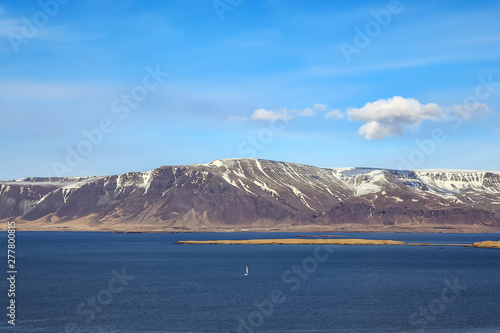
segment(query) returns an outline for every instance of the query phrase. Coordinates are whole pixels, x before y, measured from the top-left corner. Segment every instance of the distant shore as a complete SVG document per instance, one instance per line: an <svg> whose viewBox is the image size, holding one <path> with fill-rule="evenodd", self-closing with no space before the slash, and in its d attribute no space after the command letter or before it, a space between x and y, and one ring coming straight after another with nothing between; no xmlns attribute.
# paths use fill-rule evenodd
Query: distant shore
<svg viewBox="0 0 500 333"><path fill-rule="evenodd" d="M25 221L14 219L16 223L16 230L21 231L94 231L116 233L207 233L262 232L282 232L309 233L313 232L334 234L339 233L500 233L500 228L496 228L478 225L458 225L454 226L438 225L402 225L400 226L378 225L338 224L339 225L286 225L270 227L252 225L248 226L213 225L205 227L201 226L166 226L159 223L157 224L133 222L111 223L103 223L95 224L87 220L75 220L63 222L57 222ZM0 223L0 230L6 230L7 220L2 220Z"/></svg>

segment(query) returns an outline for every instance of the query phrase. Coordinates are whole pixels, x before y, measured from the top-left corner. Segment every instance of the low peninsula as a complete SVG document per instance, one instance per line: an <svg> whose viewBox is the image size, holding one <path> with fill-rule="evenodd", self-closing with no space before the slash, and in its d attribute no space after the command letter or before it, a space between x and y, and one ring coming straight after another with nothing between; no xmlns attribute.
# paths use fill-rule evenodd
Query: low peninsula
<svg viewBox="0 0 500 333"><path fill-rule="evenodd" d="M500 241L485 241L481 242L477 242L472 244L472 247L485 248L491 248L500 249Z"/></svg>
<svg viewBox="0 0 500 333"><path fill-rule="evenodd" d="M178 241L177 244L215 244L238 245L408 245L402 241L384 240L350 239L252 239L250 240L221 240L199 241Z"/></svg>
<svg viewBox="0 0 500 333"><path fill-rule="evenodd" d="M239 240L219 240L197 241L178 241L177 244L196 244L241 245L399 245L422 246L458 246L484 248L495 248L500 249L500 241L490 241L478 242L471 244L443 244L421 243L406 243L401 241L387 240L352 239L305 239L261 239Z"/></svg>

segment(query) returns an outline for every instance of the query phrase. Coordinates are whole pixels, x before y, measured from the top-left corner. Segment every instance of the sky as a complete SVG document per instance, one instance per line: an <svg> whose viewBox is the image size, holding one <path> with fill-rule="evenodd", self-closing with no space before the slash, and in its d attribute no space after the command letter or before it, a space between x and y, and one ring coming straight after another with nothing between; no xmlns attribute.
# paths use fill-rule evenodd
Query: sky
<svg viewBox="0 0 500 333"><path fill-rule="evenodd" d="M366 167L400 169L440 169L500 170L499 140L500 136L500 4L496 1L410 1L186 0L144 1L78 0L0 1L0 179L7 180L31 176L77 176L104 175L150 170L160 166L205 163L222 158L257 158L300 163L324 167Z"/></svg>

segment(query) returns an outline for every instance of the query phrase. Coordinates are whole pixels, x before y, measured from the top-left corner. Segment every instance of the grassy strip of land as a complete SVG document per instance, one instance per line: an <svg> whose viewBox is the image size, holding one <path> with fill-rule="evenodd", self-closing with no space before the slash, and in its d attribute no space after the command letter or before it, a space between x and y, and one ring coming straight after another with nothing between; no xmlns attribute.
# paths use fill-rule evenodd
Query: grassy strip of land
<svg viewBox="0 0 500 333"><path fill-rule="evenodd" d="M460 246L467 247L490 248L500 248L500 241L487 241L470 244L443 244L421 243L406 243L401 241L387 240L350 239L253 239L249 240L220 240L198 241L178 241L177 244L214 244L237 245L400 245L423 246Z"/></svg>
<svg viewBox="0 0 500 333"><path fill-rule="evenodd" d="M472 244L472 247L485 248L495 248L500 249L500 241L485 241L481 242L477 242Z"/></svg>
<svg viewBox="0 0 500 333"><path fill-rule="evenodd" d="M297 235L296 237L313 238L341 238L346 237L348 236L334 235Z"/></svg>
<svg viewBox="0 0 500 333"><path fill-rule="evenodd" d="M203 241L178 241L177 244L216 244L239 245L406 245L406 243L400 241L384 240L349 239L255 239L251 240L225 240Z"/></svg>

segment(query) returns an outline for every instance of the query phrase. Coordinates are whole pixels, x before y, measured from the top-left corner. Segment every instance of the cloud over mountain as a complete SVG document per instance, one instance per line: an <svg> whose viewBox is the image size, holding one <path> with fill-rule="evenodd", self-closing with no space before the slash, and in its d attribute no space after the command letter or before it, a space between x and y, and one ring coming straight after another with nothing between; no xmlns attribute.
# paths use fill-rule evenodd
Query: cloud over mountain
<svg viewBox="0 0 500 333"><path fill-rule="evenodd" d="M449 120L457 117L463 120L473 119L478 115L489 111L487 105L480 103L476 103L464 105L454 105L450 107L442 107L434 103L423 104L413 98L405 98L398 95L388 99L380 99L374 102L366 103L362 108L348 108L347 113L350 121L356 121L367 122L357 131L367 139L382 139L388 136L395 135L403 136L404 130L409 127L417 127L424 121L428 120L435 121Z"/></svg>

